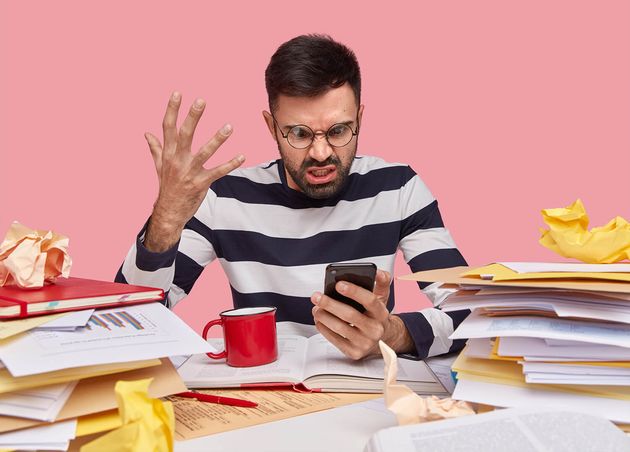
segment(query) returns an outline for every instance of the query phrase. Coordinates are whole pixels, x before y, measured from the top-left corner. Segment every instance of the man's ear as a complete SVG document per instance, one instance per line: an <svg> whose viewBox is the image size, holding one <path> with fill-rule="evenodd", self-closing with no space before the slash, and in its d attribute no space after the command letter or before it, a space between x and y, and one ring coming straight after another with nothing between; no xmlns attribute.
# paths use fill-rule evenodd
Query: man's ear
<svg viewBox="0 0 630 452"><path fill-rule="evenodd" d="M263 110L262 113L264 119L270 133L275 142L276 140L277 142L277 137L275 129L274 121L272 115L268 112Z"/></svg>
<svg viewBox="0 0 630 452"><path fill-rule="evenodd" d="M359 131L361 128L362 117L364 109L364 105L362 103L359 108L357 116L358 118L358 125Z"/></svg>

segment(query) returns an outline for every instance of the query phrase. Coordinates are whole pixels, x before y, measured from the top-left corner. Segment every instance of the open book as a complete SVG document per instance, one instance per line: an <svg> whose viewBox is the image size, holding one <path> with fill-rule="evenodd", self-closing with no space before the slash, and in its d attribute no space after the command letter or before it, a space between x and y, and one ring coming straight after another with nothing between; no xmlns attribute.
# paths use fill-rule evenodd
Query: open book
<svg viewBox="0 0 630 452"><path fill-rule="evenodd" d="M367 358L359 361L354 361L346 357L320 334L308 338L295 335L278 336L279 357L277 361L266 365L244 368L229 367L224 360L214 360L209 358L204 354L191 356L177 371L189 388L246 387L262 384L295 385L301 384L308 389L316 391L339 392L382 393L384 385L384 360L380 357ZM448 395L448 393L424 361L398 359L398 381L406 385L416 392L422 394ZM214 339L209 342L221 350L222 346L222 339Z"/></svg>
<svg viewBox="0 0 630 452"><path fill-rule="evenodd" d="M613 451L623 451L630 450L630 439L611 422L603 418L587 414L543 409L519 409L509 408L482 414L419 424L387 428L379 431L373 436L365 447L364 452L410 452L458 450L482 450L486 452L518 452L569 451L574 452L600 450Z"/></svg>

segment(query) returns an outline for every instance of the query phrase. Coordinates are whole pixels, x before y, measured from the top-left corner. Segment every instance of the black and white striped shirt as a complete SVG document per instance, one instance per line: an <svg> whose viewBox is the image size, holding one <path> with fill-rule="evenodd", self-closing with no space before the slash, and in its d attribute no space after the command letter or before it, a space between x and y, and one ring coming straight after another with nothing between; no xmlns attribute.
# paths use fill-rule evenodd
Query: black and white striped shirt
<svg viewBox="0 0 630 452"><path fill-rule="evenodd" d="M324 268L331 262L369 261L392 274L397 250L401 250L412 271L465 265L465 261L444 225L435 199L416 173L407 165L388 163L376 157L355 157L345 186L336 196L325 199L313 199L288 187L282 159L254 167L236 170L215 182L195 215L186 225L179 244L164 253L152 253L143 246L144 229L139 235L117 275L117 281L163 288L167 293L168 306L172 307L190 291L205 266L218 258L229 280L235 307L277 306L277 320L313 325L311 293L323 290ZM463 341L451 341L448 337L470 311L444 313L434 307L415 312L399 313L415 343L418 357L432 356L461 348ZM419 286L436 307L452 292L436 284L424 285ZM394 306L393 282L387 307L391 310Z"/></svg>

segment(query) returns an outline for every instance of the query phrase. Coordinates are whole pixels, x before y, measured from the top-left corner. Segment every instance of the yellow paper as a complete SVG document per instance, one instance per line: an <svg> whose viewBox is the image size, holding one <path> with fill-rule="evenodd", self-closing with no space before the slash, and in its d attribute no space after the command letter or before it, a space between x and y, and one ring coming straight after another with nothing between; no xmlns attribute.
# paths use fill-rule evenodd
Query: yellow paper
<svg viewBox="0 0 630 452"><path fill-rule="evenodd" d="M493 287L513 287L535 289L547 289L578 290L584 292L603 292L602 296L614 292L613 296L630 294L630 284L624 281L608 281L592 279L570 280L563 280L551 279L503 281L485 280L478 277L470 276L460 276L465 272L469 272L471 269L465 266L456 267L416 272L412 274L399 277L397 279L403 280L427 282L443 282L477 288L481 286L488 288Z"/></svg>
<svg viewBox="0 0 630 452"><path fill-rule="evenodd" d="M121 426L122 422L118 413L117 410L110 410L108 411L82 416L77 419L77 423L76 436L79 437L112 430Z"/></svg>
<svg viewBox="0 0 630 452"><path fill-rule="evenodd" d="M0 321L0 339L4 339L26 331L28 331L52 320L68 315L68 313L62 313L50 315L40 316L22 319L4 321Z"/></svg>
<svg viewBox="0 0 630 452"><path fill-rule="evenodd" d="M405 385L397 383L397 357L394 351L382 341L378 341L385 363L384 394L387 408L396 414L400 426L461 416L475 413L470 404L462 401L456 401L450 398L440 399L434 396L422 397L415 393Z"/></svg>
<svg viewBox="0 0 630 452"><path fill-rule="evenodd" d="M42 288L45 282L54 282L58 276L69 277L71 261L68 251L68 237L56 233L52 231L34 230L22 225L17 222L13 222L3 241L0 245L0 286L14 284L23 288Z"/></svg>
<svg viewBox="0 0 630 452"><path fill-rule="evenodd" d="M626 386L568 385L540 384L526 383L521 366L516 362L466 357L465 348L452 365L453 371L457 372L457 378L523 387L533 387L549 390L583 394L591 396L617 399L622 400L630 400L630 387Z"/></svg>
<svg viewBox="0 0 630 452"><path fill-rule="evenodd" d="M220 389L200 390L201 393L247 400L258 404L257 408L246 408L202 402L192 399L173 396L169 398L173 403L176 416L175 437L177 441L181 441L281 420L381 397L381 394L351 393L326 393L322 392L304 393L286 389L272 390Z"/></svg>
<svg viewBox="0 0 630 452"><path fill-rule="evenodd" d="M111 374L160 365L160 359L150 359L121 363L111 363L74 368L68 368L50 372L20 377L12 377L6 368L0 369L0 394L21 390L47 385L62 383L82 379Z"/></svg>
<svg viewBox="0 0 630 452"><path fill-rule="evenodd" d="M122 426L81 447L81 452L114 451L136 452L147 451L164 452L173 450L174 432L175 421L172 403L149 397L148 388L152 378L134 381L121 381L117 382L115 389Z"/></svg>
<svg viewBox="0 0 630 452"><path fill-rule="evenodd" d="M597 227L588 230L589 219L581 200L577 199L573 204L565 208L543 209L542 213L544 221L550 230L541 229L542 234L539 243L551 250L565 257L577 259L587 263L614 263L630 258L630 224L623 218L619 216L609 221L605 226Z"/></svg>
<svg viewBox="0 0 630 452"><path fill-rule="evenodd" d="M595 279L630 282L630 274L617 272L543 272L519 273L509 268L497 263L493 263L482 267L471 269L460 275L466 277L473 276L486 279L492 279L492 281L510 281L529 280L552 279L572 279L576 280L587 279Z"/></svg>

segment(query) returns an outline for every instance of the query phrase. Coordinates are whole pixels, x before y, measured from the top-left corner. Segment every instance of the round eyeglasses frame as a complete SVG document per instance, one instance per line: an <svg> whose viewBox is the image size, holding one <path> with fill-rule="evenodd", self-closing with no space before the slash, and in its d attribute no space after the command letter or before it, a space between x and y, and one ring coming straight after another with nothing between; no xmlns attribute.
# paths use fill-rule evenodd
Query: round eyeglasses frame
<svg viewBox="0 0 630 452"><path fill-rule="evenodd" d="M322 131L315 132L307 125L300 124L293 126L285 135L272 112L271 115L275 125L283 138L287 140L288 144L295 149L303 150L309 148L313 144L315 137L319 134L324 134L327 142L332 148L338 148L343 147L349 144L355 136L359 135L358 112L356 121L358 123L354 132L348 124L342 123L336 123L330 126L325 133ZM302 147L298 147L291 143L288 137L291 131L296 128L305 128L309 130L312 135L310 143ZM328 133L337 126L343 126L348 128L352 133L348 141L342 145L335 145L330 142Z"/></svg>

